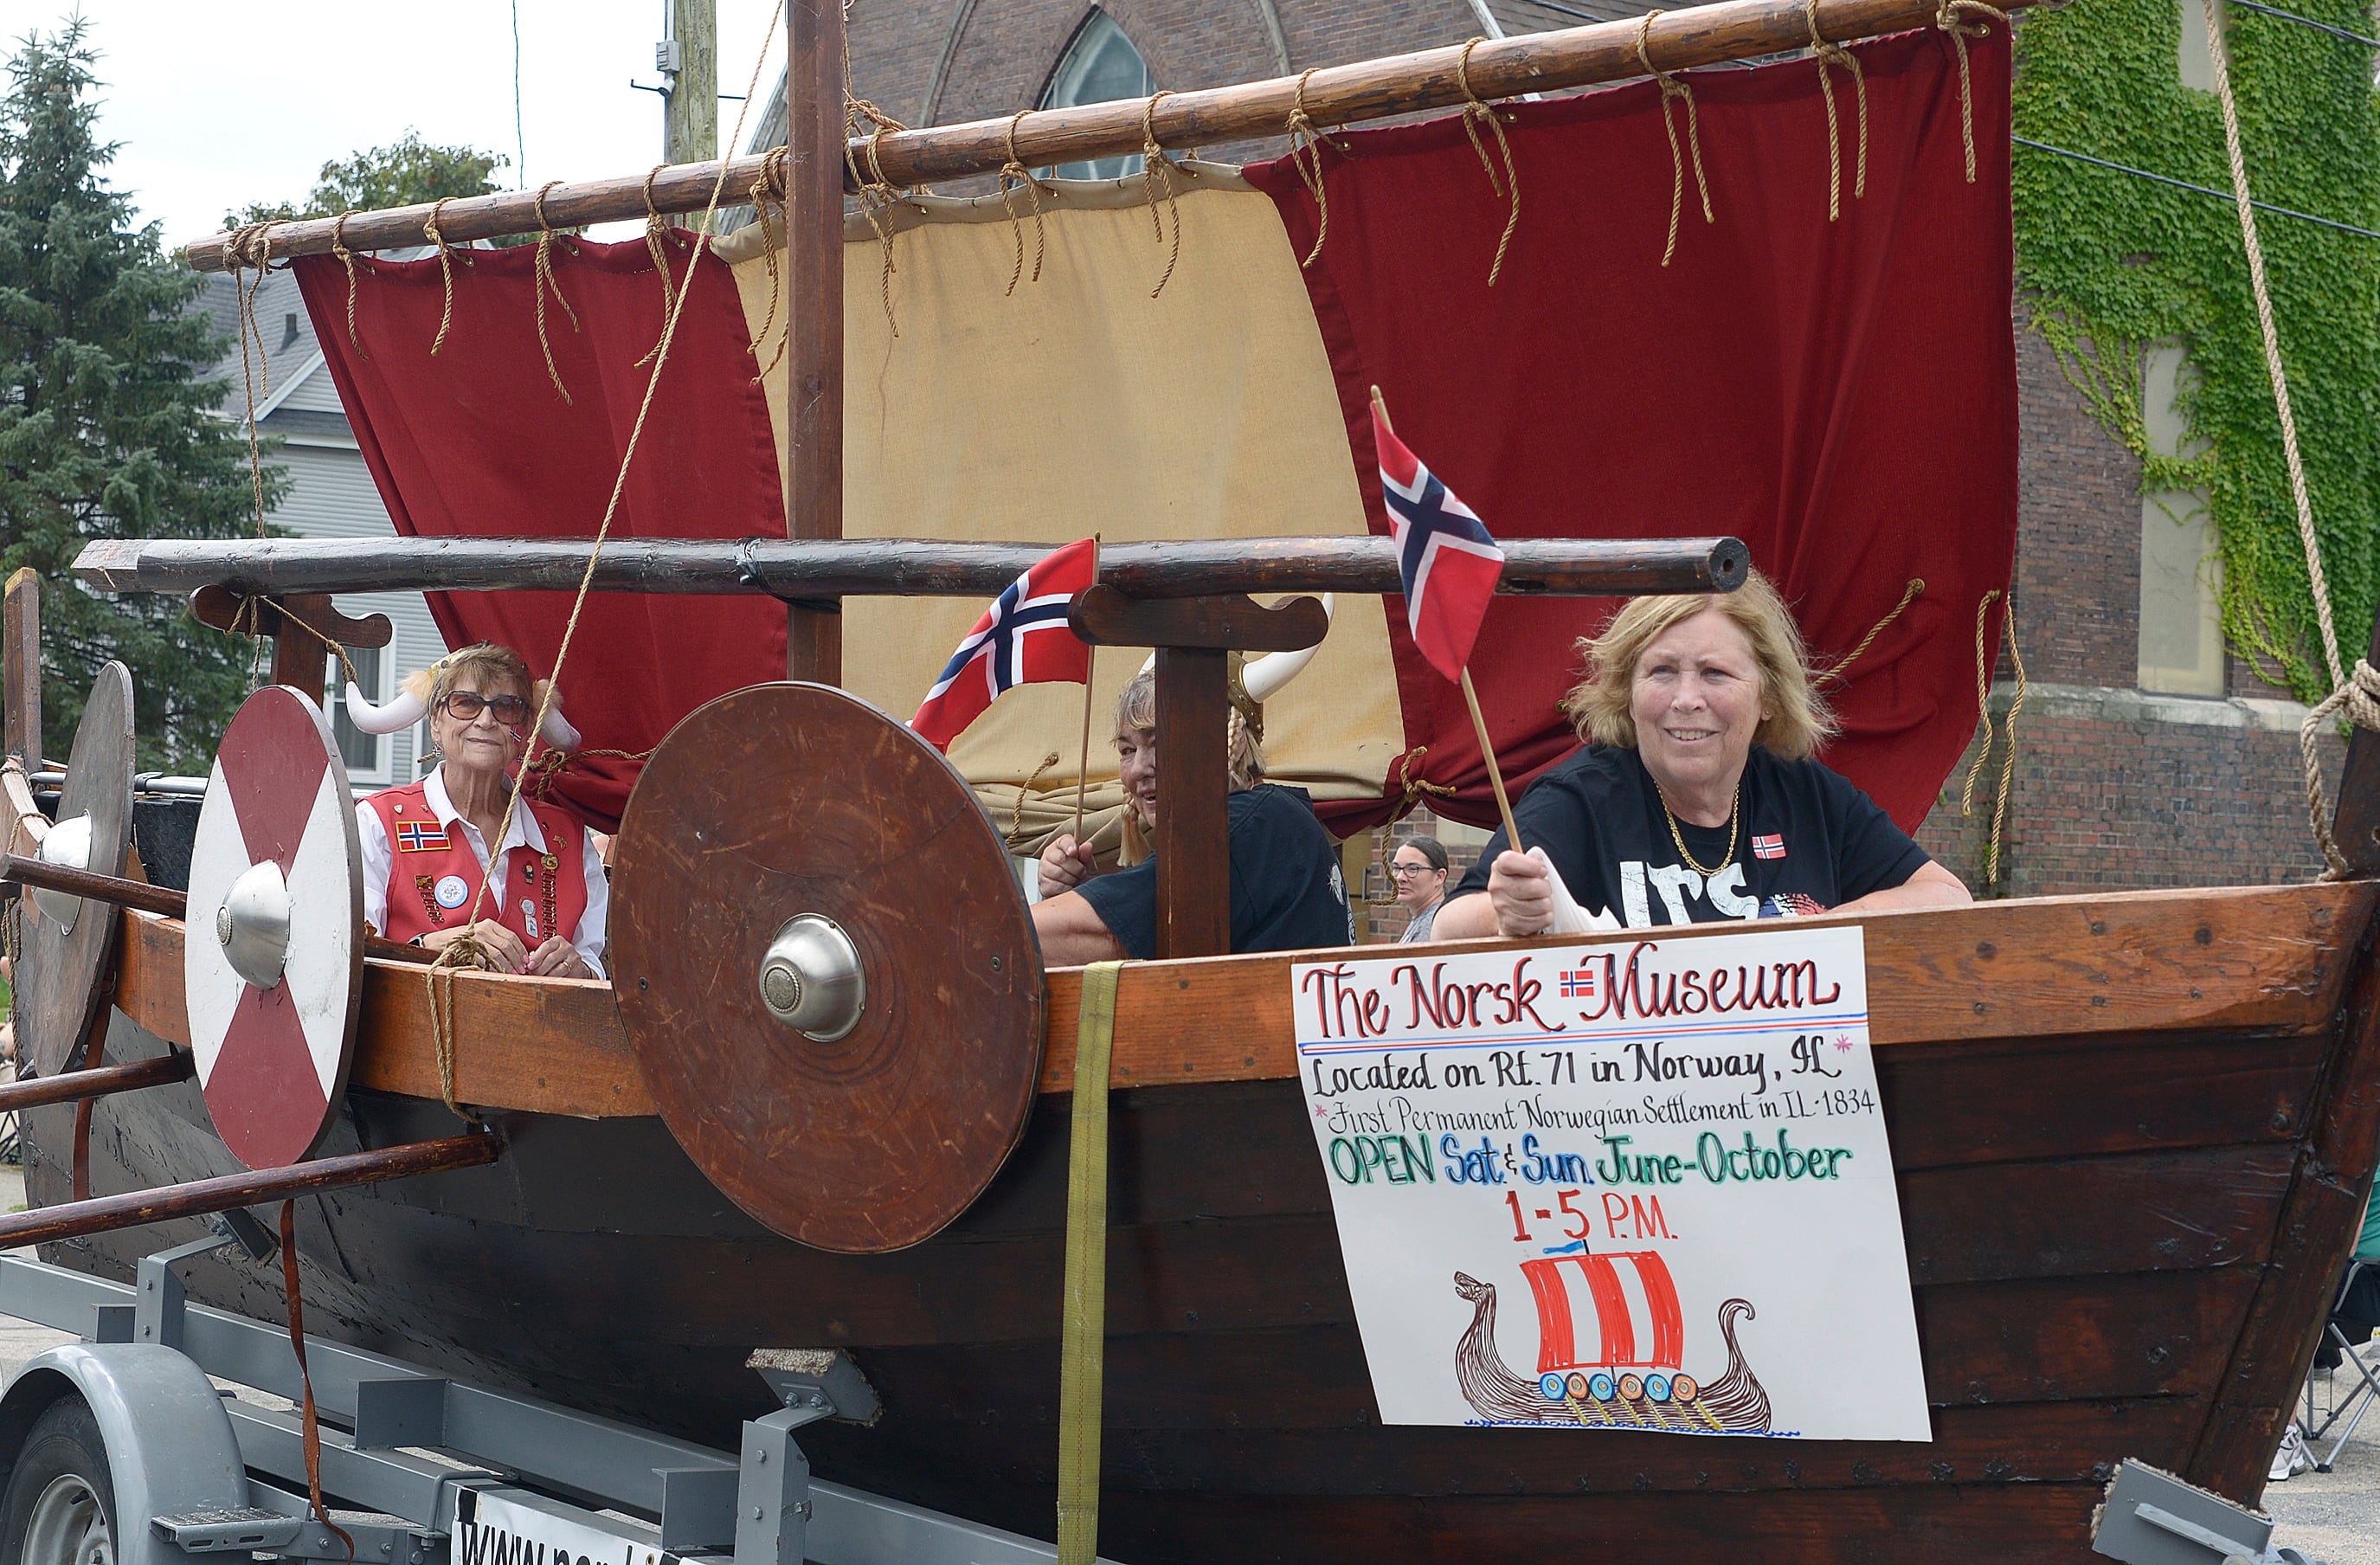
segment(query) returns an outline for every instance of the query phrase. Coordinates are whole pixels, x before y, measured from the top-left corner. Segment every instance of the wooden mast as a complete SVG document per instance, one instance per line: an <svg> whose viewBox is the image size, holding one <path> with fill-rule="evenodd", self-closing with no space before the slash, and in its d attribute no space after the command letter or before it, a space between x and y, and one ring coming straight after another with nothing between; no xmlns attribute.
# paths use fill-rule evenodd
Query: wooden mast
<svg viewBox="0 0 2380 1565"><path fill-rule="evenodd" d="M1676 70L1806 49L1813 21L1838 44L1936 24L1938 0L1730 0L1661 14L1650 24L1645 45L1662 69ZM1636 51L1640 21L1634 18L1483 42L1471 51L1467 79L1482 98L1500 99L1634 79L1646 74ZM1317 70L1303 83L1303 107L1318 126L1331 127L1459 105L1465 101L1456 73L1463 48L1447 47ZM1301 94L1300 78L1285 76L1262 82L1169 93L1156 105L1150 127L1160 146L1172 149L1279 137ZM903 186L994 172L1009 158L1011 119L1001 118L886 134L870 159L890 183ZM1015 153L1031 167L1140 152L1144 99L1034 111L1014 124ZM804 60L798 45L789 79L807 91L829 69L831 91L811 107L824 146L841 141L841 18L831 0L794 0L793 37L827 37L829 46ZM554 187L543 203L552 224L568 226L646 216L646 176L639 174ZM515 191L449 200L438 220L449 243L539 231L533 192ZM429 243L422 226L432 207L423 204L347 216L343 237L350 249L384 249ZM702 211L720 172L716 162L664 168L651 177L652 199L661 212ZM273 258L332 253L335 219L275 224L271 234ZM228 271L231 235L219 232L190 244L185 256L196 271ZM739 200L763 170L761 157L730 158L726 190ZM2040 0L2008 0L2012 12ZM800 196L795 195L795 228L802 226Z"/></svg>
<svg viewBox="0 0 2380 1565"><path fill-rule="evenodd" d="M843 535L843 167L845 36L841 0L789 0L786 85L789 389L785 426L786 535L789 540L839 540ZM788 601L786 675L791 679L839 685L843 654L840 600Z"/></svg>

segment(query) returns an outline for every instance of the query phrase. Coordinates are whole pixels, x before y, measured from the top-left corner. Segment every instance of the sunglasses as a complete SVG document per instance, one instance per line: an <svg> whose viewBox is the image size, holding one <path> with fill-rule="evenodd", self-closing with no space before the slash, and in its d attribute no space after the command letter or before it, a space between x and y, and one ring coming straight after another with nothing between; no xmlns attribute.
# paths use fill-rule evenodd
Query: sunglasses
<svg viewBox="0 0 2380 1565"><path fill-rule="evenodd" d="M522 697L507 695L490 698L474 691L458 689L446 694L441 703L441 710L459 722L474 722L485 711L492 710L499 722L507 727L516 727L525 722L529 712L528 703Z"/></svg>

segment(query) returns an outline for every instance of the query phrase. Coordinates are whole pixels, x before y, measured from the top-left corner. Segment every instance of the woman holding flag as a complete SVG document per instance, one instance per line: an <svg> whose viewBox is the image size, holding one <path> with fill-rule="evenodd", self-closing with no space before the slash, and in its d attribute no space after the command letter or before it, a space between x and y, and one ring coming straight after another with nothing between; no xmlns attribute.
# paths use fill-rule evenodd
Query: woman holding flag
<svg viewBox="0 0 2380 1565"><path fill-rule="evenodd" d="M1479 518L1396 437L1376 387L1373 422L1383 498L1399 558L1412 639L1424 657L1463 689L1504 823L1433 920L1434 940L1949 904L1971 900L1961 881L1928 857L1864 792L1812 758L1834 722L1812 681L1799 629L1777 589L1756 570L1735 593L1642 596L1624 606L1601 637L1580 641L1588 669L1560 703L1585 746L1542 775L1515 807L1510 806L1466 663L1500 576L1503 555Z"/></svg>
<svg viewBox="0 0 2380 1565"><path fill-rule="evenodd" d="M1776 588L1756 571L1734 594L1641 597L1625 605L1602 636L1581 642L1587 673L1561 701L1585 746L1542 775L1512 811L1526 854L1511 851L1510 834L1500 829L1436 919L1436 939L1536 934L1554 927L1556 897L1550 868L1577 903L1632 927L1961 904L1971 899L1961 881L1925 855L1863 791L1811 757L1833 720L1812 684L1800 636Z"/></svg>

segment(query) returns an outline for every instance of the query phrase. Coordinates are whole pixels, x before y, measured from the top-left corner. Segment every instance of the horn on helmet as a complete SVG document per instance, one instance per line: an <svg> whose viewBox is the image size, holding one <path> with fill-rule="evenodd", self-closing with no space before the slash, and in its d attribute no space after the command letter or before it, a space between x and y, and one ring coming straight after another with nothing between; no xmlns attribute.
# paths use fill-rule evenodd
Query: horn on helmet
<svg viewBox="0 0 2380 1565"><path fill-rule="evenodd" d="M347 720L359 732L375 735L385 735L418 723L426 714L425 705L419 697L403 688L384 706L376 706L364 697L358 685L350 680L344 688Z"/></svg>
<svg viewBox="0 0 2380 1565"><path fill-rule="evenodd" d="M581 735L564 716L557 698L540 730L540 735L552 748L564 751L575 751L581 744Z"/></svg>
<svg viewBox="0 0 2380 1565"><path fill-rule="evenodd" d="M1269 654L1245 664L1242 674L1242 685L1249 699L1259 706L1279 692L1311 662L1320 647L1318 640L1314 646L1299 650ZM1335 613L1335 595L1324 594L1322 601L1327 624Z"/></svg>

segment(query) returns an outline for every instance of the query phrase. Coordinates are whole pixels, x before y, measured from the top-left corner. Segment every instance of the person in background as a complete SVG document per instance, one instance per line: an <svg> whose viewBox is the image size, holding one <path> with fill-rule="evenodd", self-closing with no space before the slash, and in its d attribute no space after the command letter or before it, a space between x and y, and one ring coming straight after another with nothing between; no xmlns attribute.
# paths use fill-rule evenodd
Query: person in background
<svg viewBox="0 0 2380 1565"><path fill-rule="evenodd" d="M1433 924L1437 940L1540 934L1551 926L1555 910L1548 863L1584 909L1609 913L1629 928L1962 904L1971 900L1964 884L1919 848L1862 790L1812 758L1834 720L1814 685L1800 634L1776 588L1756 570L1734 594L1643 596L1623 606L1601 637L1581 641L1586 674L1561 700L1585 746L1547 771L1517 804L1513 817L1528 854L1514 852L1500 828Z"/></svg>
<svg viewBox="0 0 2380 1565"><path fill-rule="evenodd" d="M1429 940L1437 912L1443 905L1450 871L1448 854L1443 844L1434 837L1415 837L1397 845L1391 855L1390 869L1394 880L1395 900L1408 911L1411 918L1400 940L1402 944Z"/></svg>
<svg viewBox="0 0 2380 1565"><path fill-rule="evenodd" d="M1234 953L1345 945L1349 928L1344 879L1334 844L1303 790L1264 782L1261 746L1236 710L1230 716L1228 828L1232 948ZM1062 832L1043 850L1038 871L1041 897L1031 910L1046 965L1056 966L1156 954L1156 862L1153 856L1107 875L1095 874L1091 848ZM1115 734L1128 817L1144 833L1154 833L1159 800L1154 675L1145 673L1128 685L1119 700Z"/></svg>
<svg viewBox="0 0 2380 1565"><path fill-rule="evenodd" d="M493 879L481 900L480 882L492 872L489 844L500 829L540 690L522 658L509 649L484 642L452 654L408 682L407 701L360 712L359 727L426 710L437 768L417 783L378 791L356 805L363 869L365 923L376 933L439 952L468 930L501 971L547 977L601 977L608 910L608 880L592 835L561 807L525 798L493 856ZM363 706L350 686L350 710Z"/></svg>

